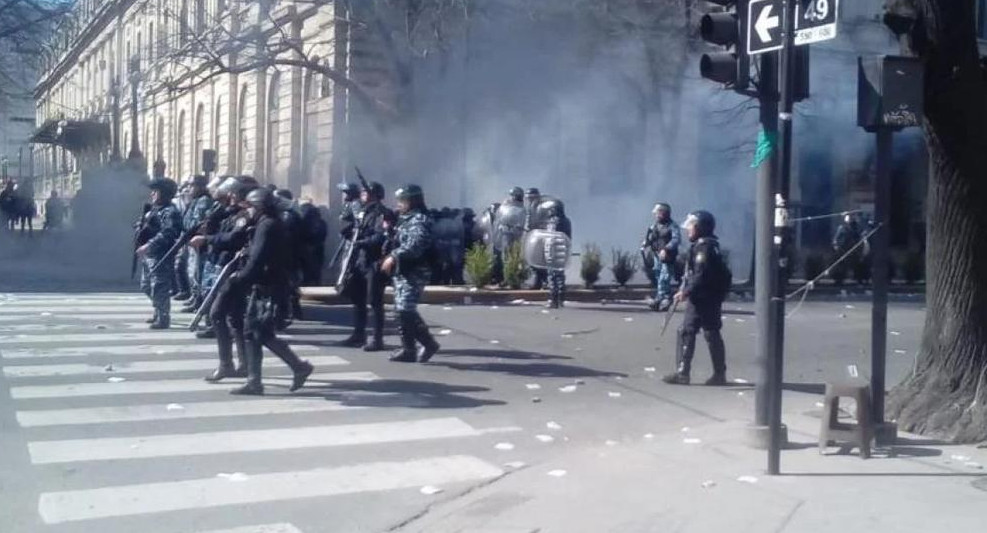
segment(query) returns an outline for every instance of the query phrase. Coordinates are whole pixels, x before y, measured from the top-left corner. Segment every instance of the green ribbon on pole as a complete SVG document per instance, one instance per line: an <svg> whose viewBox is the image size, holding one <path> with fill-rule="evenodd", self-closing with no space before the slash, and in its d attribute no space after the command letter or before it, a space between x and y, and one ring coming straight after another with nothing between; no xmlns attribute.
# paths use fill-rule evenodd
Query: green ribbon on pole
<svg viewBox="0 0 987 533"><path fill-rule="evenodd" d="M757 168L769 158L776 148L778 141L778 131L769 132L762 129L758 135L757 143L753 161L750 168Z"/></svg>

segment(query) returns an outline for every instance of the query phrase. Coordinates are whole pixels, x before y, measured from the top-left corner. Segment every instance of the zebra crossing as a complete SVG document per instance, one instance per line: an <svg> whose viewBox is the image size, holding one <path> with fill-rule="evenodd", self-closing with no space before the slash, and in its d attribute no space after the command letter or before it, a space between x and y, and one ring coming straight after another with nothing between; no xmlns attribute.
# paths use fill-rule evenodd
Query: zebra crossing
<svg viewBox="0 0 987 533"><path fill-rule="evenodd" d="M215 341L198 341L184 329L135 332L131 326L151 312L142 296L115 294L92 295L0 295L0 365L8 398L0 398L12 412L25 443L28 471L40 473L35 515L40 531L98 531L108 524L127 523L123 531L173 531L159 516L191 533L308 533L333 530L268 516L256 521L257 513L243 512L244 523L231 526L229 516L267 504L331 506L336 499L398 492L428 498L417 492L424 486L454 487L492 480L504 474L496 459L465 454L478 440L520 430L514 427L481 428L445 411L432 415L427 397L409 392L374 389L383 378L361 366L359 359L325 347L319 327L305 323L287 331L294 348L317 367L302 395L286 393L292 375L274 356L264 358L269 395L261 398L233 398L226 393L243 380L212 384L201 379L215 364ZM84 479L54 483L62 469L99 473L91 483ZM236 472L216 472L207 462L213 458ZM299 456L313 459L299 468Z"/></svg>

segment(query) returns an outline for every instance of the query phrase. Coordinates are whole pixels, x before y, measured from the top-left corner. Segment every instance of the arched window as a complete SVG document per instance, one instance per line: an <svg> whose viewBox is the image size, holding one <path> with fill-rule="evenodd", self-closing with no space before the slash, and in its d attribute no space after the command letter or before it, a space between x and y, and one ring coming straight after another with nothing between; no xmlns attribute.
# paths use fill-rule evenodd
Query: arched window
<svg viewBox="0 0 987 533"><path fill-rule="evenodd" d="M246 110L247 106L248 88L245 84L241 89L237 111L237 135L235 147L237 151L236 156L236 172L241 175L244 171L246 163L246 155L248 151L247 126Z"/></svg>
<svg viewBox="0 0 987 533"><path fill-rule="evenodd" d="M205 30L206 18L206 13L205 0L195 0L195 21L194 28L196 33L199 34Z"/></svg>
<svg viewBox="0 0 987 533"><path fill-rule="evenodd" d="M271 79L267 96L267 117L265 167L265 178L272 183L276 168L277 147L280 140L279 116L280 114L280 72L274 72Z"/></svg>
<svg viewBox="0 0 987 533"><path fill-rule="evenodd" d="M176 181L184 180L185 174L185 144L184 140L185 134L185 112L183 109L179 114L176 132L176 147L177 151L176 156L176 163L174 177Z"/></svg>
<svg viewBox="0 0 987 533"><path fill-rule="evenodd" d="M155 53L154 26L152 21L148 27L148 41L147 39L148 47L147 55L148 57L148 63L150 64L154 61Z"/></svg>
<svg viewBox="0 0 987 533"><path fill-rule="evenodd" d="M188 42L190 31L190 21L188 0L182 0L179 13L179 32L180 44L183 45Z"/></svg>
<svg viewBox="0 0 987 533"><path fill-rule="evenodd" d="M317 124L318 104L320 93L315 72L309 69L305 74L302 97L303 101L301 161L302 167L302 174L307 181L312 181L312 170L317 150L317 137L314 126Z"/></svg>
<svg viewBox="0 0 987 533"><path fill-rule="evenodd" d="M164 160L165 156L164 150L165 142L165 125L163 120L159 114L156 118L157 124L155 143L155 160Z"/></svg>
<svg viewBox="0 0 987 533"><path fill-rule="evenodd" d="M216 102L213 120L214 127L213 130L213 148L216 152L216 160L217 168L225 168L226 166L224 159L225 156L223 142L226 136L221 134L223 122L222 123L223 109L222 97L218 97Z"/></svg>
<svg viewBox="0 0 987 533"><path fill-rule="evenodd" d="M189 173L197 174L201 172L201 153L205 146L204 115L204 106L199 104L196 111L194 126L194 132L193 136L194 142L192 155L193 165Z"/></svg>

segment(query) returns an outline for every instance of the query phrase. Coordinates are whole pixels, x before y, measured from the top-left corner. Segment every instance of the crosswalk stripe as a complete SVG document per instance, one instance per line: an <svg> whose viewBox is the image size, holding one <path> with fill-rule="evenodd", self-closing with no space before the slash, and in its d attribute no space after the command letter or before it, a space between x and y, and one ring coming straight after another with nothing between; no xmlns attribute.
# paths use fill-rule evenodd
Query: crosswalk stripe
<svg viewBox="0 0 987 533"><path fill-rule="evenodd" d="M21 304L13 305L0 305L0 314L6 315L17 314L39 314L46 311L54 314L59 312L66 313L145 313L146 317L154 312L149 302L145 304L118 304L94 305L90 304L86 305L74 304L58 306L49 304L25 305ZM178 310L174 308L173 313Z"/></svg>
<svg viewBox="0 0 987 533"><path fill-rule="evenodd" d="M278 523L276 524L269 524L246 526L229 529L205 531L199 533L304 533L293 525L289 523Z"/></svg>
<svg viewBox="0 0 987 533"><path fill-rule="evenodd" d="M111 365L112 369L108 371L106 365L73 364L51 365L34 365L10 366L3 368L3 374L9 378L50 377L55 376L100 374L107 375L145 373L190 371L197 370L209 370L217 367L217 358L210 359L192 359L152 361L118 362ZM316 367L348 365L349 362L337 356L314 356L306 359ZM264 367L276 367L284 364L275 358L265 358L263 362Z"/></svg>
<svg viewBox="0 0 987 533"><path fill-rule="evenodd" d="M201 379L176 379L172 380L139 381L84 383L10 387L10 394L13 399L66 398L73 397L128 395L212 391L228 389L243 383L237 380L215 384L209 383ZM309 378L310 382L359 381L373 381L378 377L371 372L342 372L332 373L314 374ZM276 375L264 380L280 379ZM290 379L290 376L281 376L281 380Z"/></svg>
<svg viewBox="0 0 987 533"><path fill-rule="evenodd" d="M21 427L36 427L131 422L141 422L162 420L267 415L306 412L356 410L368 407L363 405L349 405L319 397L306 398L240 399L229 401L200 402L172 404L125 405L106 407L47 410L26 410L17 412L16 417ZM416 395L403 393L394 393L383 396L392 403L412 406L424 403ZM374 400L383 403L384 398Z"/></svg>
<svg viewBox="0 0 987 533"><path fill-rule="evenodd" d="M0 333L35 332L54 332L76 330L81 328L90 330L97 328L112 333L122 330L148 330L148 323L143 321L137 322L119 322L107 321L103 324L94 325L85 323L55 323L47 320L42 323L24 323L10 324L0 320ZM323 324L302 324L295 325L294 329L302 328L313 333L323 330L329 332L335 330L334 326ZM184 320L172 318L172 328L186 328L190 321L190 317Z"/></svg>
<svg viewBox="0 0 987 533"><path fill-rule="evenodd" d="M0 335L0 345L42 344L71 343L133 341L137 342L170 340L187 338L192 334L186 329L176 327L174 323L172 329L155 331L133 332L106 331L101 333L42 334L32 334ZM296 338L295 334L279 334L279 338L288 339Z"/></svg>
<svg viewBox="0 0 987 533"><path fill-rule="evenodd" d="M361 445L477 436L485 434L457 418L437 418L431 419L360 424L194 433L117 438L99 438L28 442L28 448L33 464L49 464L109 460L144 459L162 457L210 455L232 453Z"/></svg>
<svg viewBox="0 0 987 533"><path fill-rule="evenodd" d="M242 480L238 477L221 477L157 483L128 485L93 489L42 493L38 505L39 514L45 523L52 524L93 519L215 507L410 488L430 484L436 485L489 479L503 475L502 470L478 458L460 455L428 458L401 462L380 462L311 470L253 475Z"/></svg>
<svg viewBox="0 0 987 533"><path fill-rule="evenodd" d="M47 311L27 314L9 315L0 315L0 323L32 322L36 322L40 319L53 319L83 321L136 320L148 318L149 313L145 310L144 312L132 313L83 313L79 314L55 312Z"/></svg>
<svg viewBox="0 0 987 533"><path fill-rule="evenodd" d="M43 301L54 300L60 301L68 299L121 299L125 300L130 299L147 300L146 296L137 292L98 292L94 293L84 293L84 295L78 296L71 293L6 293L0 294L0 301L25 300L39 300Z"/></svg>
<svg viewBox="0 0 987 533"><path fill-rule="evenodd" d="M146 357L150 355L194 354L216 354L216 342L209 343L203 342L195 344L156 345L116 346L71 347L49 348L0 349L0 357L10 360L40 358L77 357L87 357L95 355L111 355L121 357ZM318 346L292 344L292 349L298 352L308 352L321 350Z"/></svg>

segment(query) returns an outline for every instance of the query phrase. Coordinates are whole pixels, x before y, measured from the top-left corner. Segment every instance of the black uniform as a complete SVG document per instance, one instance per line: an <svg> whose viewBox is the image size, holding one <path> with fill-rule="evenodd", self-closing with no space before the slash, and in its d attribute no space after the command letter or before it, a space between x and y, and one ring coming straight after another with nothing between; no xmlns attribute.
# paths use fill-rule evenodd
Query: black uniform
<svg viewBox="0 0 987 533"><path fill-rule="evenodd" d="M243 288L227 283L220 287L209 311L210 322L217 341L220 364L220 368L206 379L210 381L217 381L226 377L246 377L247 351L244 334L244 319L246 300L246 295ZM217 231L207 236L208 248L207 259L212 268L216 268L215 277L233 259L236 253L246 245L249 234L248 221L244 213L239 207L231 206L221 212L226 216L221 220L211 220L210 222L218 225ZM234 370L232 355L234 341L236 345L238 362Z"/></svg>
<svg viewBox="0 0 987 533"><path fill-rule="evenodd" d="M555 269L548 271L549 293L549 307L558 309L564 305L565 291L565 271L561 269ZM547 231L555 231L562 232L571 239L572 235L571 220L559 209L552 213L547 222L546 227Z"/></svg>
<svg viewBox="0 0 987 533"><path fill-rule="evenodd" d="M302 312L300 302L300 288L302 280L303 228L303 222L298 212L290 208L284 210L281 215L288 237L288 265L290 288L292 318L302 320Z"/></svg>
<svg viewBox="0 0 987 533"><path fill-rule="evenodd" d="M713 364L714 373L708 384L719 384L725 381L726 366L724 342L721 335L722 321L722 305L729 287L729 271L720 252L718 240L714 234L696 240L690 249L686 272L681 291L687 295L685 315L681 326L678 331L677 360L676 373L665 380L687 384L695 349L697 332L701 329L706 339Z"/></svg>
<svg viewBox="0 0 987 533"><path fill-rule="evenodd" d="M279 322L287 319L289 300L289 264L288 235L283 222L270 206L259 218L251 234L244 264L230 280L231 289L247 292L248 296L245 320L245 334L247 349L248 380L245 386L232 392L236 394L262 394L261 372L263 347L267 347L287 364L296 375L291 390L299 389L313 369L312 365L298 358L287 343L276 335Z"/></svg>
<svg viewBox="0 0 987 533"><path fill-rule="evenodd" d="M384 219L393 218L393 213L379 202L373 202L366 206L359 221L359 237L354 243L354 260L350 282L347 287L347 294L354 307L354 333L343 344L355 346L363 343L366 339L366 330L368 314L368 302L372 311L373 338L364 348L368 351L377 351L383 348L383 335L385 316L383 301L384 292L388 282L387 276L380 271L379 263L383 256L383 249L388 236L384 226Z"/></svg>
<svg viewBox="0 0 987 533"><path fill-rule="evenodd" d="M325 255L325 246L328 230L327 225L318 209L310 204L305 204L301 206L303 237L301 243L302 248L301 255L303 277L302 284L306 286L316 286L321 285L321 278Z"/></svg>

